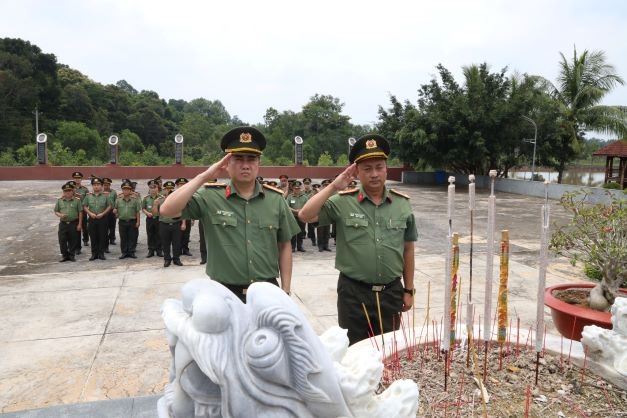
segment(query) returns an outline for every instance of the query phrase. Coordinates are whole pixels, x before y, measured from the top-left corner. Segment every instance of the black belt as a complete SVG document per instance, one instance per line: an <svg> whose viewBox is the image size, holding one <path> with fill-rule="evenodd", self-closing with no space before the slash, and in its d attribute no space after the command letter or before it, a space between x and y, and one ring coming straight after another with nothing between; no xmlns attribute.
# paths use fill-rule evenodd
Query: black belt
<svg viewBox="0 0 627 418"><path fill-rule="evenodd" d="M240 285L228 284L220 282L216 280L219 283L228 289L232 292L236 294L240 294L245 295L247 294L247 290L248 288L252 283L244 285ZM278 281L277 283L276 278L270 278L268 279L260 279L255 281L258 282L269 282L278 286Z"/></svg>
<svg viewBox="0 0 627 418"><path fill-rule="evenodd" d="M400 281L400 277L396 277L391 281L387 283L367 283L350 277L345 275L345 274L340 272L340 277L344 278L361 286L369 289L374 292L380 292L386 289L390 288L398 282Z"/></svg>
<svg viewBox="0 0 627 418"><path fill-rule="evenodd" d="M69 221L59 221L62 223L68 224L77 222L79 220L73 220Z"/></svg>
<svg viewBox="0 0 627 418"><path fill-rule="evenodd" d="M166 225L171 225L176 224L181 222L180 219L179 221L167 222L160 221L160 223L162 223Z"/></svg>
<svg viewBox="0 0 627 418"><path fill-rule="evenodd" d="M120 222L136 222L136 219L119 219Z"/></svg>

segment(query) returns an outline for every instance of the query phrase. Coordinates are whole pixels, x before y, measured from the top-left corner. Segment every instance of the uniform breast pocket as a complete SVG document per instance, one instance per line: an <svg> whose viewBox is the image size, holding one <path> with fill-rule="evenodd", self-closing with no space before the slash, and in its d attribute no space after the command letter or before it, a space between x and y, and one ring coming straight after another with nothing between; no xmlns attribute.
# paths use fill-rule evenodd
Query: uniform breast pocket
<svg viewBox="0 0 627 418"><path fill-rule="evenodd" d="M367 219L353 218L345 218L344 221L345 238L347 242L354 244L369 244L368 235L369 237L368 230L369 224Z"/></svg>
<svg viewBox="0 0 627 418"><path fill-rule="evenodd" d="M387 238L393 240L399 238L403 239L407 226L406 219L390 219L385 222L386 225L385 230Z"/></svg>
<svg viewBox="0 0 627 418"><path fill-rule="evenodd" d="M212 218L212 223L217 226L221 226L225 228L233 227L233 228L237 227L237 219L234 217L218 217L216 218Z"/></svg>

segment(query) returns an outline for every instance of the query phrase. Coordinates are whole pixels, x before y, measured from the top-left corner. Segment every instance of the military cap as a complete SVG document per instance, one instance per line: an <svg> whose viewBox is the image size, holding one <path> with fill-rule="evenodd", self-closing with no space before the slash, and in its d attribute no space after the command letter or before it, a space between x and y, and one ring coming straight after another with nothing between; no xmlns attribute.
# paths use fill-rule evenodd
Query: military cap
<svg viewBox="0 0 627 418"><path fill-rule="evenodd" d="M289 179L288 182L290 184L292 184L296 181L298 180L295 179Z"/></svg>
<svg viewBox="0 0 627 418"><path fill-rule="evenodd" d="M153 187L154 185L154 187L158 186L158 182L154 179L153 180L149 180L147 183L147 184L149 187Z"/></svg>
<svg viewBox="0 0 627 418"><path fill-rule="evenodd" d="M77 172L73 172L72 175L73 178L81 178L81 179L83 178L83 174L81 172L75 171Z"/></svg>
<svg viewBox="0 0 627 418"><path fill-rule="evenodd" d="M311 184L312 181L311 178L306 177L304 178L303 178L302 182L304 183L302 184L307 184L307 183Z"/></svg>
<svg viewBox="0 0 627 418"><path fill-rule="evenodd" d="M269 181L266 183L270 186L277 187L277 182L275 181Z"/></svg>
<svg viewBox="0 0 627 418"><path fill-rule="evenodd" d="M102 180L103 184L112 184L113 180L107 177L103 177Z"/></svg>
<svg viewBox="0 0 627 418"><path fill-rule="evenodd" d="M257 176L256 179L258 182L263 182L264 180L265 179L261 176Z"/></svg>
<svg viewBox="0 0 627 418"><path fill-rule="evenodd" d="M68 184L75 188L76 186L76 182L73 180L68 181L66 184Z"/></svg>
<svg viewBox="0 0 627 418"><path fill-rule="evenodd" d="M261 155L266 145L266 140L263 134L257 129L250 127L238 127L227 132L221 139L221 148L223 151L228 153L251 154Z"/></svg>
<svg viewBox="0 0 627 418"><path fill-rule="evenodd" d="M378 158L387 159L390 151L390 147L388 141L383 136L375 134L367 134L358 139L353 146L349 155L349 159L350 163L357 163L364 160L372 158Z"/></svg>
<svg viewBox="0 0 627 418"><path fill-rule="evenodd" d="M62 190L65 191L69 190L72 191L74 190L74 186L68 182L66 182L66 183L62 185Z"/></svg>
<svg viewBox="0 0 627 418"><path fill-rule="evenodd" d="M321 182L321 183L322 186L326 186L332 183L332 180L330 179L326 179Z"/></svg>
<svg viewBox="0 0 627 418"><path fill-rule="evenodd" d="M175 187L175 183L171 181L165 181L163 185L164 188L174 189Z"/></svg>
<svg viewBox="0 0 627 418"><path fill-rule="evenodd" d="M176 179L174 183L176 184L174 185L184 184L188 183L188 179L187 179L183 177L180 177Z"/></svg>
<svg viewBox="0 0 627 418"><path fill-rule="evenodd" d="M128 188L129 189L133 189L132 183L129 181L127 180L123 182L121 186L122 189Z"/></svg>
<svg viewBox="0 0 627 418"><path fill-rule="evenodd" d="M318 189L322 186L321 185L317 183L313 183L315 184L312 184L312 188L314 189Z"/></svg>
<svg viewBox="0 0 627 418"><path fill-rule="evenodd" d="M131 181L131 184L132 190L135 190L138 183L134 181Z"/></svg>
<svg viewBox="0 0 627 418"><path fill-rule="evenodd" d="M349 187L353 188L357 186L357 182L353 180L353 181L350 182L348 186Z"/></svg>
<svg viewBox="0 0 627 418"><path fill-rule="evenodd" d="M285 174L281 174L279 177L280 180L285 179L289 179L289 176Z"/></svg>
<svg viewBox="0 0 627 418"><path fill-rule="evenodd" d="M90 181L92 185L97 184L102 184L102 179L98 177L93 176Z"/></svg>
<svg viewBox="0 0 627 418"><path fill-rule="evenodd" d="M162 178L163 177L159 176L155 178L154 181L159 184L163 183L162 182Z"/></svg>
<svg viewBox="0 0 627 418"><path fill-rule="evenodd" d="M299 187L299 189L302 185L302 182L297 180L294 180L292 184L293 187Z"/></svg>

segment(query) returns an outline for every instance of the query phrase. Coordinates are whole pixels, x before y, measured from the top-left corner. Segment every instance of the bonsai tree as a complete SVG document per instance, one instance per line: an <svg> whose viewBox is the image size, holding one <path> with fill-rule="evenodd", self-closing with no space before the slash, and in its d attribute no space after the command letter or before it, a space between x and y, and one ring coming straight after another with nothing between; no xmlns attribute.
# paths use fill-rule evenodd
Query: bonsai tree
<svg viewBox="0 0 627 418"><path fill-rule="evenodd" d="M579 260L600 272L601 280L590 292L590 308L605 312L613 303L618 294L618 290L627 279L627 200L612 194L608 191L609 203L592 203L589 198L590 192L583 189L575 192L567 192L560 198L560 205L573 215L568 223L557 228L552 236L550 247L554 253L568 257L574 266Z"/></svg>

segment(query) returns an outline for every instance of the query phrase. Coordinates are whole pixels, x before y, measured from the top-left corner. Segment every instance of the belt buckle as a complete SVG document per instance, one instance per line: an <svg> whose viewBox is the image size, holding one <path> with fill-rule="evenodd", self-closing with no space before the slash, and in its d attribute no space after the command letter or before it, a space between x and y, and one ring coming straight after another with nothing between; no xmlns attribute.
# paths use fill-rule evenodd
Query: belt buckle
<svg viewBox="0 0 627 418"><path fill-rule="evenodd" d="M242 294L245 295L247 294L247 288L243 288L242 290Z"/></svg>
<svg viewBox="0 0 627 418"><path fill-rule="evenodd" d="M373 285L371 289L374 292L380 292L384 290L386 286L384 285Z"/></svg>

